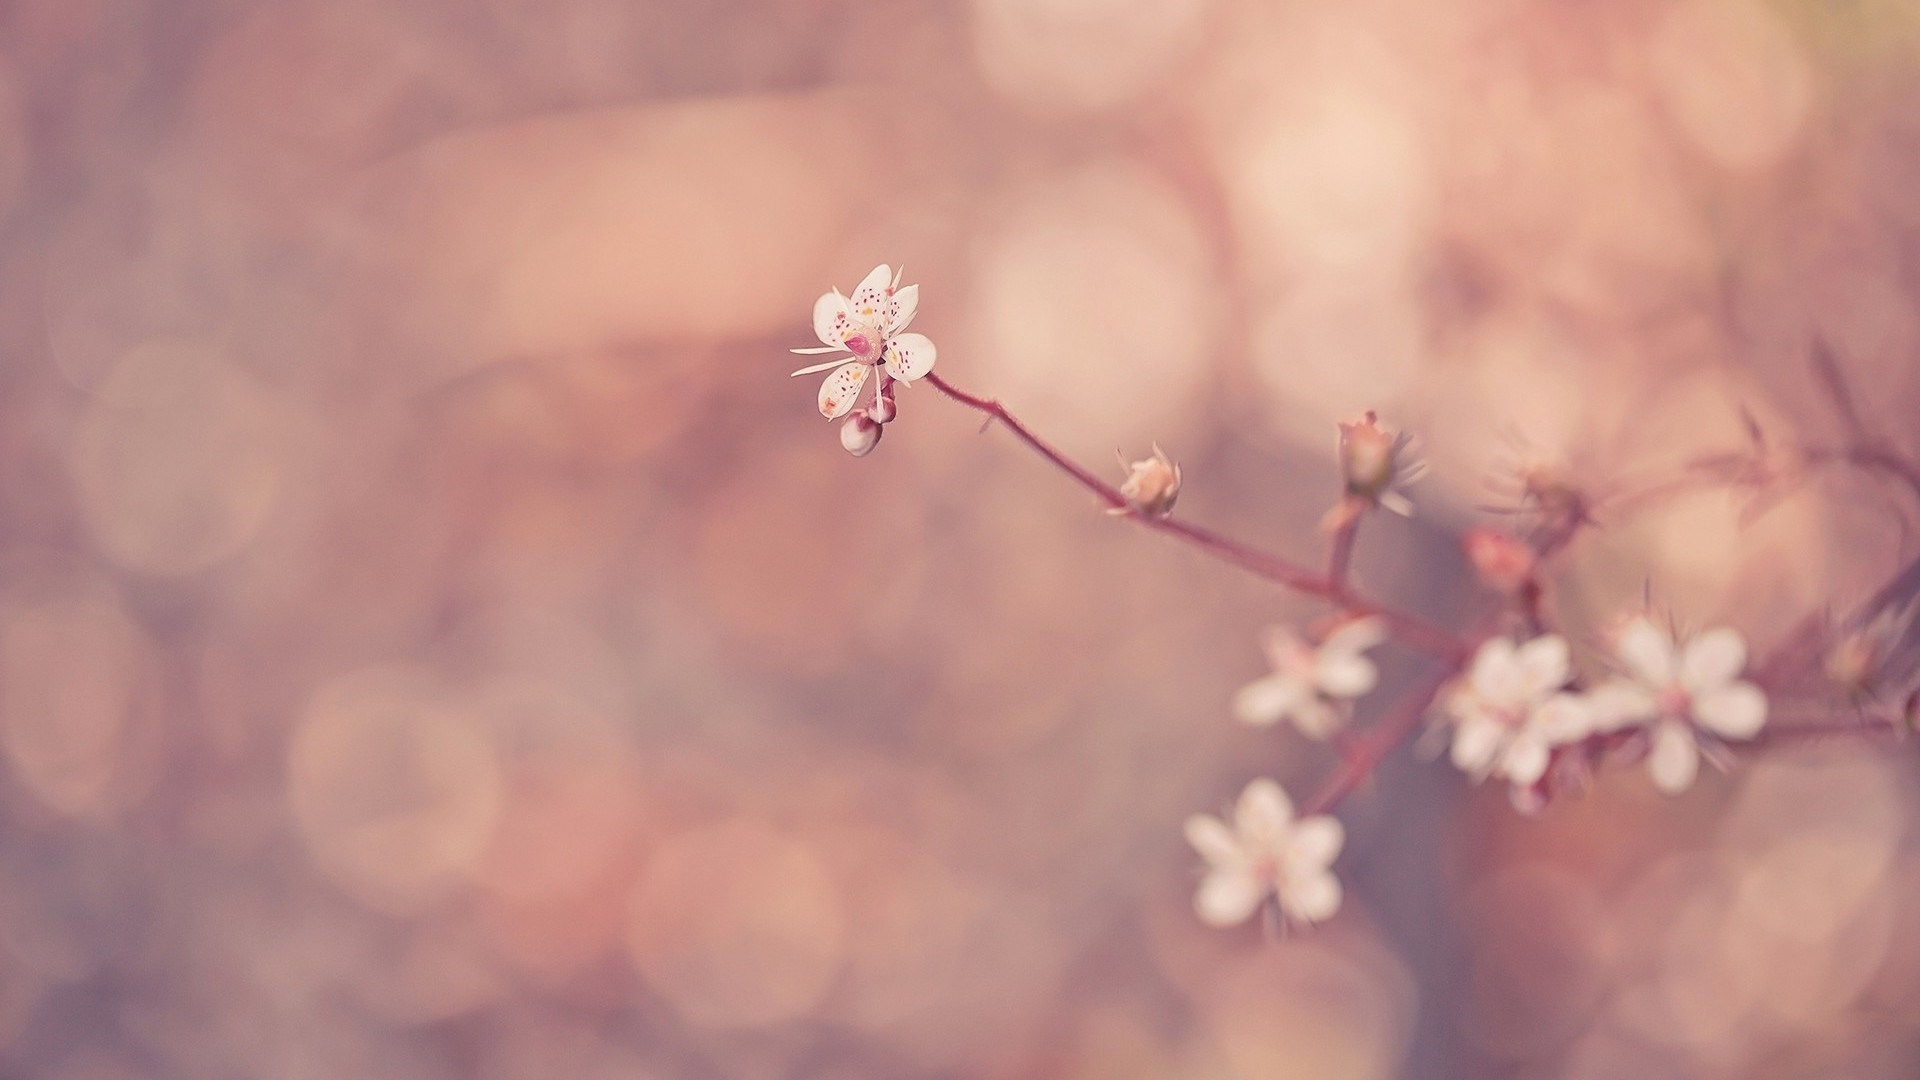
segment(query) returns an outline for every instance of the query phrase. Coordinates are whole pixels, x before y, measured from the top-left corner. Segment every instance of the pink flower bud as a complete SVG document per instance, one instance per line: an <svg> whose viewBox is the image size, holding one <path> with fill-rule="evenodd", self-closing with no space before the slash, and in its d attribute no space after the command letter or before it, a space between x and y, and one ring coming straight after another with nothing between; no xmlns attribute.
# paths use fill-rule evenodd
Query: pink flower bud
<svg viewBox="0 0 1920 1080"><path fill-rule="evenodd" d="M1878 680L1883 658L1883 644L1868 630L1862 629L1846 634L1832 644L1823 658L1823 665L1826 676L1838 687L1851 695L1863 695L1873 690Z"/></svg>
<svg viewBox="0 0 1920 1080"><path fill-rule="evenodd" d="M1535 554L1529 547L1518 540L1497 530L1478 528L1469 532L1464 539L1464 547L1467 555L1481 581L1490 587L1503 592L1516 592L1532 578L1535 568Z"/></svg>
<svg viewBox="0 0 1920 1080"><path fill-rule="evenodd" d="M889 389L881 393L873 402L867 410L868 416L876 423L883 425L892 422L897 415L897 405Z"/></svg>
<svg viewBox="0 0 1920 1080"><path fill-rule="evenodd" d="M869 453L878 445L884 430L883 426L868 416L865 410L856 410L849 414L840 431L840 440L844 449L855 457L862 457Z"/></svg>

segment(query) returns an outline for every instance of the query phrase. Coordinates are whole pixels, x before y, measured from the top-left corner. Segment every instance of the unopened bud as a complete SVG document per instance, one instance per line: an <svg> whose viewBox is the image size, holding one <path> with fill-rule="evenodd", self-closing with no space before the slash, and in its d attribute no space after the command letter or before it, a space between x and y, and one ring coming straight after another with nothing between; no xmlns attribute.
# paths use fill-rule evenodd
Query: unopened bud
<svg viewBox="0 0 1920 1080"><path fill-rule="evenodd" d="M1464 540L1465 551L1481 581L1493 589L1508 593L1517 592L1533 577L1536 561L1534 552L1522 542L1498 530L1480 528L1469 531Z"/></svg>
<svg viewBox="0 0 1920 1080"><path fill-rule="evenodd" d="M1387 489L1394 479L1395 459L1399 441L1395 434L1378 426L1375 412L1368 411L1359 421L1340 424L1339 453L1347 488L1351 493L1368 496L1376 496Z"/></svg>
<svg viewBox="0 0 1920 1080"><path fill-rule="evenodd" d="M1127 500L1128 508L1155 517L1167 515L1176 502L1182 481L1180 470L1156 444L1153 448L1153 457L1130 463L1122 462L1129 472L1119 489L1120 494ZM1114 512L1126 512L1120 508L1116 508Z"/></svg>
<svg viewBox="0 0 1920 1080"><path fill-rule="evenodd" d="M884 430L883 426L870 418L865 410L856 410L849 414L840 431L840 440L844 449L855 457L862 457L869 453L878 445Z"/></svg>
<svg viewBox="0 0 1920 1080"><path fill-rule="evenodd" d="M1379 426L1375 413L1368 411L1358 420L1339 424L1338 453L1347 497L1362 501L1361 509L1377 505L1404 516L1411 515L1413 507L1401 490L1424 475L1425 465L1412 458L1410 451L1411 436Z"/></svg>
<svg viewBox="0 0 1920 1080"><path fill-rule="evenodd" d="M1883 643L1868 630L1856 630L1841 637L1830 646L1823 658L1823 667L1826 675L1837 687L1852 695L1863 695L1873 690L1878 680L1882 663Z"/></svg>
<svg viewBox="0 0 1920 1080"><path fill-rule="evenodd" d="M892 422L897 415L897 405L890 393L883 393L870 406L867 411L869 417L876 423L883 425Z"/></svg>

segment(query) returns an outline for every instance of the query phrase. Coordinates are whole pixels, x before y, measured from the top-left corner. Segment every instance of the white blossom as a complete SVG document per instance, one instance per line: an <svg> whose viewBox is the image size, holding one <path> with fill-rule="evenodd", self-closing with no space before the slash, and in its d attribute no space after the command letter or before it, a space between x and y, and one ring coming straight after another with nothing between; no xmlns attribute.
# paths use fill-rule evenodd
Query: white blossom
<svg viewBox="0 0 1920 1080"><path fill-rule="evenodd" d="M1579 697L1562 691L1571 676L1569 644L1559 635L1545 635L1520 644L1504 637L1488 639L1478 650L1466 679L1448 696L1445 707L1455 726L1450 755L1455 765L1473 776L1499 775L1522 787L1536 783L1545 773L1553 747L1581 740L1591 731L1587 707Z"/></svg>
<svg viewBox="0 0 1920 1080"><path fill-rule="evenodd" d="M1218 818L1200 813L1187 818L1184 834L1209 865L1194 903L1199 917L1211 926L1224 927L1240 924L1272 898L1288 921L1309 925L1330 919L1342 904L1342 887L1329 867L1344 843L1344 829L1338 820L1322 814L1296 820L1292 803L1281 787L1270 779L1257 779L1248 784L1237 801L1231 826Z"/></svg>
<svg viewBox="0 0 1920 1080"><path fill-rule="evenodd" d="M1765 724L1768 708L1766 697L1757 686L1740 678L1746 663L1746 646L1738 632L1719 627L1682 642L1647 616L1638 616L1624 623L1614 639L1615 651L1628 675L1597 688L1591 696L1591 712L1597 727L1614 730L1637 725L1646 727L1651 735L1649 770L1656 787L1671 795L1688 790L1697 775L1702 739L1741 740L1753 738Z"/></svg>
<svg viewBox="0 0 1920 1080"><path fill-rule="evenodd" d="M1231 710L1241 722L1262 727L1289 719L1305 736L1324 740L1343 727L1349 702L1370 692L1378 681L1377 667L1364 653L1386 639L1385 623L1375 617L1350 620L1332 631L1317 646L1286 628L1270 628L1263 643L1273 672L1243 687L1234 698Z"/></svg>
<svg viewBox="0 0 1920 1080"><path fill-rule="evenodd" d="M814 305L814 331L824 345L791 350L799 354L851 352L851 358L839 358L793 371L794 376L830 370L817 398L820 411L827 419L837 419L853 408L875 367L884 366L886 377L907 384L926 375L934 365L937 351L929 338L917 333L903 333L917 311L918 285L900 286L898 275L885 263L874 268L855 290L850 300L836 289L822 295Z"/></svg>

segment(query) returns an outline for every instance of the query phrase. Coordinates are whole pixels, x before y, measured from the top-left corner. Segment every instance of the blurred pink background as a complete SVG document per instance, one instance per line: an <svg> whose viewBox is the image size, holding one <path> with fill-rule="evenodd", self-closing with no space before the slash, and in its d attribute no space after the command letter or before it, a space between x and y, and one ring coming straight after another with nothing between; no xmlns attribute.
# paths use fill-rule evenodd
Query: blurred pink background
<svg viewBox="0 0 1920 1080"><path fill-rule="evenodd" d="M1536 819L1404 752L1345 807L1347 907L1309 938L1202 928L1179 822L1267 774L1300 791L1332 762L1326 749L1232 723L1225 702L1262 668L1257 631L1316 609L1098 514L1084 493L929 388L903 390L901 419L872 458L849 459L790 370L816 294L902 262L947 379L994 396L1097 468L1158 440L1186 469L1180 513L1311 561L1336 484L1333 423L1369 406L1419 435L1432 465L1415 521L1368 525L1356 563L1366 587L1451 621L1471 602L1454 537L1481 518L1485 477L1516 452L1564 461L1584 483L1616 484L1740 442L1743 407L1780 438L1817 442L1836 433L1805 368L1811 341L1829 341L1876 424L1919 451L1920 8L1909 0L1367 0L1337 4L1243 0L328 0L0 0L0 1075L58 1080L157 1078L841 1078L1911 1077L1920 1073L1920 877L1911 753L1834 745L1776 754L1670 801L1630 769ZM1750 526L1725 494L1673 501L1586 542L1558 585L1563 617L1590 626L1650 592L1688 624L1734 624L1763 648L1805 613L1859 603L1913 548L1908 508L1871 481L1822 475Z"/></svg>

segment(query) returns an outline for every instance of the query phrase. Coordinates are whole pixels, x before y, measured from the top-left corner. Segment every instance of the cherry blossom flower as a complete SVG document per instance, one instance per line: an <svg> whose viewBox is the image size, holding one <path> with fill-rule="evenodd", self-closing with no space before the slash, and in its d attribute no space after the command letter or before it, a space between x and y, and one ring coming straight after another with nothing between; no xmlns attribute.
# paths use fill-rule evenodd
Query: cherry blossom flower
<svg viewBox="0 0 1920 1080"><path fill-rule="evenodd" d="M1182 480L1180 467L1171 461L1160 447L1155 443L1152 456L1129 464L1122 456L1121 463L1129 472L1118 490L1127 501L1128 506L1110 508L1110 515L1137 512L1156 517L1164 516L1170 512L1178 496Z"/></svg>
<svg viewBox="0 0 1920 1080"><path fill-rule="evenodd" d="M1624 623L1614 639L1616 653L1628 675L1598 687L1590 697L1593 722L1603 731L1641 725L1650 731L1649 771L1657 788L1670 795L1686 791L1696 778L1703 744L1711 749L1720 740L1746 740L1757 734L1767 720L1768 702L1759 687L1740 679L1747 657L1742 637L1730 628L1716 628L1682 642L1647 616L1637 616Z"/></svg>
<svg viewBox="0 0 1920 1080"><path fill-rule="evenodd" d="M1370 692L1377 684L1377 668L1363 653L1386 640L1386 625L1376 617L1349 620L1326 635L1317 646L1286 628L1270 628L1263 643L1274 672L1243 687L1235 697L1231 709L1240 722L1266 727L1286 719L1308 737L1326 740L1345 725L1349 702Z"/></svg>
<svg viewBox="0 0 1920 1080"><path fill-rule="evenodd" d="M1465 681L1448 696L1445 708L1455 725L1450 757L1456 766L1476 777L1499 775L1522 787L1536 783L1545 774L1553 748L1585 737L1591 729L1586 704L1577 696L1561 691L1570 678L1570 652L1565 638L1548 634L1519 644L1505 637L1488 639L1479 649Z"/></svg>
<svg viewBox="0 0 1920 1080"><path fill-rule="evenodd" d="M1282 915L1292 923L1311 924L1331 919L1342 903L1342 887L1329 867L1344 843L1344 827L1332 816L1318 815L1296 820L1291 800L1276 782L1262 778L1249 783L1237 801L1231 826L1217 817L1196 813L1185 821L1185 837L1208 863L1208 871L1195 896L1195 908L1201 920L1215 927L1229 927L1245 921L1267 901L1276 901Z"/></svg>
<svg viewBox="0 0 1920 1080"><path fill-rule="evenodd" d="M899 275L884 263L874 268L848 298L835 289L821 296L814 306L814 331L824 345L791 350L800 354L851 352L851 358L838 358L792 372L796 376L831 370L821 388L817 401L823 417L837 419L853 408L875 367L884 367L883 381L891 379L908 385L927 374L935 364L936 348L925 335L903 332L917 311L918 285L899 286Z"/></svg>

